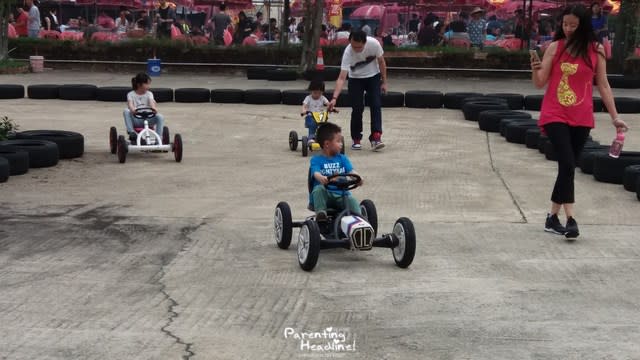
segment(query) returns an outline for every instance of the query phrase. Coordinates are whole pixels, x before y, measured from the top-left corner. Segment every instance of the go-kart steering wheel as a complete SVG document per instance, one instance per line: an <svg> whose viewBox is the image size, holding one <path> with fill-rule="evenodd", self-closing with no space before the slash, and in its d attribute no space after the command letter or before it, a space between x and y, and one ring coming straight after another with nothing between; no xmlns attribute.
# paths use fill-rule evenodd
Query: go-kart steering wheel
<svg viewBox="0 0 640 360"><path fill-rule="evenodd" d="M359 175L355 174L334 174L327 177L329 181L324 187L332 186L340 190L352 190L358 187L363 179ZM344 178L337 181L331 181L337 178Z"/></svg>
<svg viewBox="0 0 640 360"><path fill-rule="evenodd" d="M133 114L135 118L144 120L148 119L153 118L156 114L155 110L149 107L140 107L142 108L137 108Z"/></svg>

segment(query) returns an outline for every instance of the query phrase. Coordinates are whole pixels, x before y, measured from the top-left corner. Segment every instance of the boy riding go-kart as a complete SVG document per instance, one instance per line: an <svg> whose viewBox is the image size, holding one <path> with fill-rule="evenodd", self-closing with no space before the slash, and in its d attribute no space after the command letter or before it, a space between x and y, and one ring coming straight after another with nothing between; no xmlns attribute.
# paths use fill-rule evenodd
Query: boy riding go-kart
<svg viewBox="0 0 640 360"><path fill-rule="evenodd" d="M354 170L348 158L340 153L341 145L341 128L333 123L325 123L318 128L317 135L318 142L321 146L322 154L312 157L309 175L310 208L317 213L303 221L292 221L290 206L285 202L280 202L275 209L274 224L277 246L286 250L290 245L292 238L292 228L299 227L297 256L300 267L306 271L310 271L315 267L321 249L337 248L369 250L373 247L382 247L391 248L396 265L405 269L412 263L415 253L416 242L414 226L409 218L400 218L395 222L392 233L377 237L377 213L374 203L370 200L364 200L359 204L351 195L349 191L362 185L362 179Z"/></svg>

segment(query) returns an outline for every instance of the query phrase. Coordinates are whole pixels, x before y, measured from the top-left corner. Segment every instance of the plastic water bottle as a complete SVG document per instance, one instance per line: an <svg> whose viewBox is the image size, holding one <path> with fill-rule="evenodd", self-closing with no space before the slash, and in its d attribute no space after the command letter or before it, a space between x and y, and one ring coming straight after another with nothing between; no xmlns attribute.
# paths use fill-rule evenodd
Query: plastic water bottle
<svg viewBox="0 0 640 360"><path fill-rule="evenodd" d="M622 150L625 137L625 136L624 132L618 132L610 147L609 156L613 158L619 158L620 155Z"/></svg>

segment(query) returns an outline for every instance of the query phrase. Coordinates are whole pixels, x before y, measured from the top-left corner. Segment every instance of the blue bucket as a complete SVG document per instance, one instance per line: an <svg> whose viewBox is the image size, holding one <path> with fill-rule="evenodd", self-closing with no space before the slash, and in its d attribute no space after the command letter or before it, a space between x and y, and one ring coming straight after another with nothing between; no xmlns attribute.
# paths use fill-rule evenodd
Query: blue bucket
<svg viewBox="0 0 640 360"><path fill-rule="evenodd" d="M147 64L147 73L151 76L160 76L161 74L161 60L159 59L148 59Z"/></svg>

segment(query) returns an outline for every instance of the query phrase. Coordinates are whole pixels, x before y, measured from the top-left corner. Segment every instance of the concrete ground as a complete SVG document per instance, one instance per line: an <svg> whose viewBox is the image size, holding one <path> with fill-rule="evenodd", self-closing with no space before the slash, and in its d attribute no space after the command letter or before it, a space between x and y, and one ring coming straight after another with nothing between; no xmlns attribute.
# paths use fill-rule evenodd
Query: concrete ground
<svg viewBox="0 0 640 360"><path fill-rule="evenodd" d="M638 245L640 202L621 186L601 183L578 171L576 176L577 216L582 234L575 244L541 231L557 166L535 151L478 130L476 123L465 121L459 110L383 109L385 152L347 151L366 185L353 192L358 199L373 198L378 209L381 232L389 231L397 217L411 217L417 231L417 254L410 269L397 268L388 249L357 253L340 250L322 251L316 270L308 274L298 267L294 242L287 252L275 247L272 214L278 201L290 202L295 220L311 214L305 209L307 160L287 149L288 130L304 131L298 107L206 104L159 104L172 132L182 134L185 144L184 162L176 164L170 154L131 154L124 165L108 152L107 132L113 124L123 131L121 111L125 104L22 99L1 101L1 114L16 120L23 130L56 128L81 132L85 137L85 156L45 169L35 169L0 185L0 359L275 359L318 358L375 359L635 359L640 357L640 251ZM538 93L527 80L419 79L391 76L391 90L429 89ZM166 75L154 80L153 86L228 88L305 88L306 82L275 83L245 80L237 76ZM126 86L131 75L56 71L35 75L3 76L3 83L85 83ZM607 144L615 134L606 114L598 114L594 138ZM632 128L624 149L640 151L639 115L625 115ZM349 108L331 118L348 132ZM617 96L638 94L615 90Z"/></svg>

